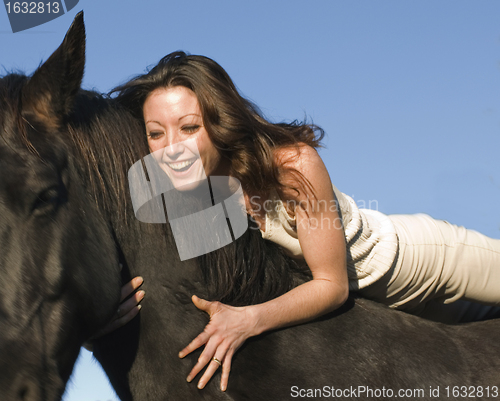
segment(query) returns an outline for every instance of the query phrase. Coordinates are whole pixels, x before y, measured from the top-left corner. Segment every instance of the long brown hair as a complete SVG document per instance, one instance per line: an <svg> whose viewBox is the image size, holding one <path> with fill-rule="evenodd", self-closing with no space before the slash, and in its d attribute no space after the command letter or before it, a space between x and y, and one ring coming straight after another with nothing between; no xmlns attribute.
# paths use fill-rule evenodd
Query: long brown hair
<svg viewBox="0 0 500 401"><path fill-rule="evenodd" d="M229 159L230 175L240 180L246 193L253 195L267 195L273 188L281 192L287 187L299 192L303 190L312 190L307 180L295 170L284 168L283 163L277 162L274 152L278 148L294 146L299 150L299 144L305 144L317 149L324 135L323 130L317 126L296 120L290 123L272 123L265 119L257 106L240 95L230 77L219 64L207 57L196 55L191 55L178 51L170 54L161 59L159 63L147 73L136 77L128 82L114 89L111 93L118 93L117 99L130 109L137 118L142 120L142 108L148 96L156 89L177 86L183 86L193 91L197 97L202 114L205 128L212 142L223 158ZM283 173L290 173L293 177L292 184L283 184Z"/></svg>

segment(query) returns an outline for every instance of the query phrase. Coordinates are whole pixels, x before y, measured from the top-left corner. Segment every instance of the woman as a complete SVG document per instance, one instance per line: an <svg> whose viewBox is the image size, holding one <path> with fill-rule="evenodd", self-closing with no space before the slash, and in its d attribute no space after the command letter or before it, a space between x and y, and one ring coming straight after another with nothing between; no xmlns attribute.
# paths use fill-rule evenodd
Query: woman
<svg viewBox="0 0 500 401"><path fill-rule="evenodd" d="M227 73L214 61L204 57L175 52L165 57L150 71L117 88L119 99L144 121L149 146L159 164L179 191L190 189L205 176L218 175L235 177L242 183L245 210L259 224L264 238L277 243L293 256L304 259L311 271L313 279L266 303L242 307L234 307L193 297L193 303L211 316L206 329L179 353L181 358L203 345L205 349L187 378L189 382L207 365L197 387L202 389L218 368L222 366L221 390L226 390L233 355L246 339L266 331L305 322L340 307L347 298L349 289L395 308L444 321L485 319L498 309L472 305L466 302L449 304L460 299L497 306L500 302L500 240L493 240L478 233L421 215L411 216L386 216L376 211L358 209L354 201L332 186L326 167L316 151L323 133L317 126L297 123L275 125L263 118L256 107L240 96ZM133 307L130 317L138 311ZM126 313L132 305L123 309Z"/></svg>

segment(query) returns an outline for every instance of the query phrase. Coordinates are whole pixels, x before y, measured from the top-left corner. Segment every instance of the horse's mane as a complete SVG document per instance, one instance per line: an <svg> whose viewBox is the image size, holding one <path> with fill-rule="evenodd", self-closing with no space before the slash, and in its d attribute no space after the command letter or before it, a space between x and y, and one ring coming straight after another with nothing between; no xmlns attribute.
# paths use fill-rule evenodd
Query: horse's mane
<svg viewBox="0 0 500 401"><path fill-rule="evenodd" d="M128 227L132 209L127 176L128 169L136 162L149 153L145 137L142 133L144 129L141 123L137 120L114 100L97 92L81 91L76 99L74 107L69 119L69 131L74 150L81 159L80 166L84 168L84 175L88 179L87 188L97 203L111 218L115 217L114 225Z"/></svg>

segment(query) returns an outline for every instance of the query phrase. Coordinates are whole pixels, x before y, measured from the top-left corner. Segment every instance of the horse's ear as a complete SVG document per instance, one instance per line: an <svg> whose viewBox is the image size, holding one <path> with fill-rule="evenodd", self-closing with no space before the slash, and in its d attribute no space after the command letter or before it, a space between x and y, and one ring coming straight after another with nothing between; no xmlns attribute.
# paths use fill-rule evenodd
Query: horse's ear
<svg viewBox="0 0 500 401"><path fill-rule="evenodd" d="M26 85L23 91L23 111L34 114L36 118L48 126L58 126L71 110L74 99L80 87L83 78L85 62L85 27L83 19L83 12L79 12L75 18L62 43L46 62L37 69Z"/></svg>

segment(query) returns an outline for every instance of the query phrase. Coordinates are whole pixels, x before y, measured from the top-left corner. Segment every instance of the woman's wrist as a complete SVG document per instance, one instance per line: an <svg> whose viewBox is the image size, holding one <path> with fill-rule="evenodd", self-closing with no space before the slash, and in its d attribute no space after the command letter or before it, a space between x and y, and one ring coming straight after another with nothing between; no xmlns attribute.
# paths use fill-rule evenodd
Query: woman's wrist
<svg viewBox="0 0 500 401"><path fill-rule="evenodd" d="M258 304L256 305L252 305L245 307L247 311L246 315L249 327L248 333L250 337L256 336L261 334L266 331L271 329L265 325L266 320L263 315L264 309L262 304Z"/></svg>
<svg viewBox="0 0 500 401"><path fill-rule="evenodd" d="M246 318L248 322L248 328L249 337L259 335L264 332L305 322L333 311L342 306L348 298L349 292L348 286L339 286L335 284L323 290L330 295L319 298L324 302L329 297L329 302L325 303L319 310L311 311L309 315L303 311L309 308L304 305L300 307L295 306L294 310L289 310L291 301L289 293L270 301L260 304L247 306L247 313ZM314 302L315 306L318 307L318 302ZM293 296L297 299L297 293ZM319 284L310 282L310 284ZM287 298L285 302L284 296Z"/></svg>
<svg viewBox="0 0 500 401"><path fill-rule="evenodd" d="M268 331L280 328L288 325L289 321L283 321L283 313L277 313L276 306L276 299L264 303L248 306L248 320L250 329L249 330L250 336L256 336Z"/></svg>

